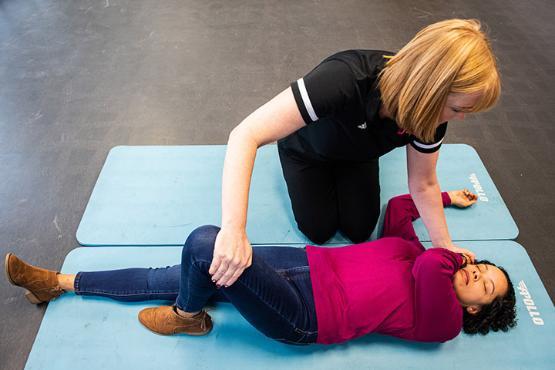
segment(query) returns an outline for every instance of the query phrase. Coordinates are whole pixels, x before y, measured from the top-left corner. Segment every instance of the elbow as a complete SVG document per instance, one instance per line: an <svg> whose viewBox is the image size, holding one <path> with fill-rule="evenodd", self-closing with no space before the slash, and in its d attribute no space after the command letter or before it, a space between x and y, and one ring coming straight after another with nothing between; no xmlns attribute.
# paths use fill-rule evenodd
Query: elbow
<svg viewBox="0 0 555 370"><path fill-rule="evenodd" d="M409 190L411 194L420 193L424 193L436 187L439 187L439 182L438 184L437 177L435 175L427 177L414 179L409 179L408 184Z"/></svg>
<svg viewBox="0 0 555 370"><path fill-rule="evenodd" d="M409 183L409 190L411 195L420 194L426 193L432 189L433 189L439 184L435 183L427 183L423 184L416 184L410 185Z"/></svg>
<svg viewBox="0 0 555 370"><path fill-rule="evenodd" d="M388 201L386 209L386 215L391 213L395 209L396 209L400 208L403 203L404 199L410 199L410 194L402 194L404 195L399 195L392 198Z"/></svg>
<svg viewBox="0 0 555 370"><path fill-rule="evenodd" d="M229 135L228 140L228 142L239 140L241 139L241 137L245 135L244 131L245 131L243 127L241 125L237 125L237 126L233 128Z"/></svg>
<svg viewBox="0 0 555 370"><path fill-rule="evenodd" d="M238 145L242 147L250 146L254 146L257 148L263 145L263 144L257 142L256 138L252 134L248 128L240 124L233 129L230 133L228 139L228 146L233 145Z"/></svg>

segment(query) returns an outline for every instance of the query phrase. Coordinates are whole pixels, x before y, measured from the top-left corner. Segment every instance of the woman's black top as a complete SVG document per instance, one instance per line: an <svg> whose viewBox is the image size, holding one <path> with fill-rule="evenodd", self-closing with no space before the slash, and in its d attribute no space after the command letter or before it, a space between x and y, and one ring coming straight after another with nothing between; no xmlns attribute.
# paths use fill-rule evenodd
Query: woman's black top
<svg viewBox="0 0 555 370"><path fill-rule="evenodd" d="M393 120L379 117L381 100L377 77L387 60L384 56L395 54L387 51L375 50L348 50L333 55L327 58L305 76L291 84L293 94L304 121L307 125L279 142L280 147L286 150L307 154L325 160L352 161L370 161L396 148L410 143L418 152L431 153L439 150L447 129L447 122L438 126L434 141L426 143L402 131Z"/></svg>

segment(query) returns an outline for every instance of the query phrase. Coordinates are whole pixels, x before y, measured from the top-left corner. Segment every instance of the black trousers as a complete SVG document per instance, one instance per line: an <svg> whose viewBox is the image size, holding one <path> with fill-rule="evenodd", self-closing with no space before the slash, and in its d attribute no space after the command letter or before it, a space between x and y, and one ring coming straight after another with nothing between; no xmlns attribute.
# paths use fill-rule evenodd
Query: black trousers
<svg viewBox="0 0 555 370"><path fill-rule="evenodd" d="M325 243L329 239L338 231L355 243L366 241L370 236L376 225L380 211L379 159L368 162L336 162L320 160L295 152L287 150L278 145L280 159L289 194L292 204L293 211L299 230L305 234L312 242L319 244Z"/></svg>

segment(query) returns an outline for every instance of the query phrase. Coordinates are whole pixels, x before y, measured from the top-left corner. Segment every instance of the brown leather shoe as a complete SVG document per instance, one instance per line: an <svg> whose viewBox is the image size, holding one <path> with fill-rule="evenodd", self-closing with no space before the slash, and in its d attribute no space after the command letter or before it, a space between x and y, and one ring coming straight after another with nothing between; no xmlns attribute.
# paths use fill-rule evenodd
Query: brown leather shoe
<svg viewBox="0 0 555 370"><path fill-rule="evenodd" d="M11 284L27 289L25 296L31 303L36 304L52 300L65 292L59 287L57 277L57 272L36 267L26 263L11 253L8 253L5 258L5 270L7 278Z"/></svg>
<svg viewBox="0 0 555 370"><path fill-rule="evenodd" d="M213 327L211 318L204 310L189 319L178 315L173 306L160 306L162 307L148 308L144 309L139 312L138 317L139 321L148 329L158 334L165 335L172 335L182 333L190 335L197 336L208 334Z"/></svg>

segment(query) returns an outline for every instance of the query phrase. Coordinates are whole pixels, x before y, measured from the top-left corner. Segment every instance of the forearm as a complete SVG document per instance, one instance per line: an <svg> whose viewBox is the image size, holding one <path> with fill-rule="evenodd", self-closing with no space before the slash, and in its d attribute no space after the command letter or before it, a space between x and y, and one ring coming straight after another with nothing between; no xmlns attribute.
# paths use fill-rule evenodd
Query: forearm
<svg viewBox="0 0 555 370"><path fill-rule="evenodd" d="M251 139L245 129L236 128L230 135L228 142L224 164L222 187L222 228L227 228L237 230L245 230L246 224L249 191L251 179L257 148L257 143Z"/></svg>
<svg viewBox="0 0 555 370"><path fill-rule="evenodd" d="M252 113L239 124L230 134L224 165L222 180L222 227L216 238L214 249L214 256L209 271L217 285L228 287L233 284L252 262L252 248L246 234L247 214L249 191L256 153L258 147L277 140L302 127L304 122L293 95L291 88L287 88L271 100Z"/></svg>
<svg viewBox="0 0 555 370"><path fill-rule="evenodd" d="M412 222L421 217L410 194L405 194L394 197L389 201L384 218L383 232L383 236L398 236L408 240L417 239L412 223ZM447 192L441 192L442 206L446 207L451 204L451 200Z"/></svg>
<svg viewBox="0 0 555 370"><path fill-rule="evenodd" d="M433 246L438 247L450 247L452 243L448 230L444 212L444 204L438 181L433 182L419 186L409 183L409 187L411 195L422 220L427 229L432 242Z"/></svg>

